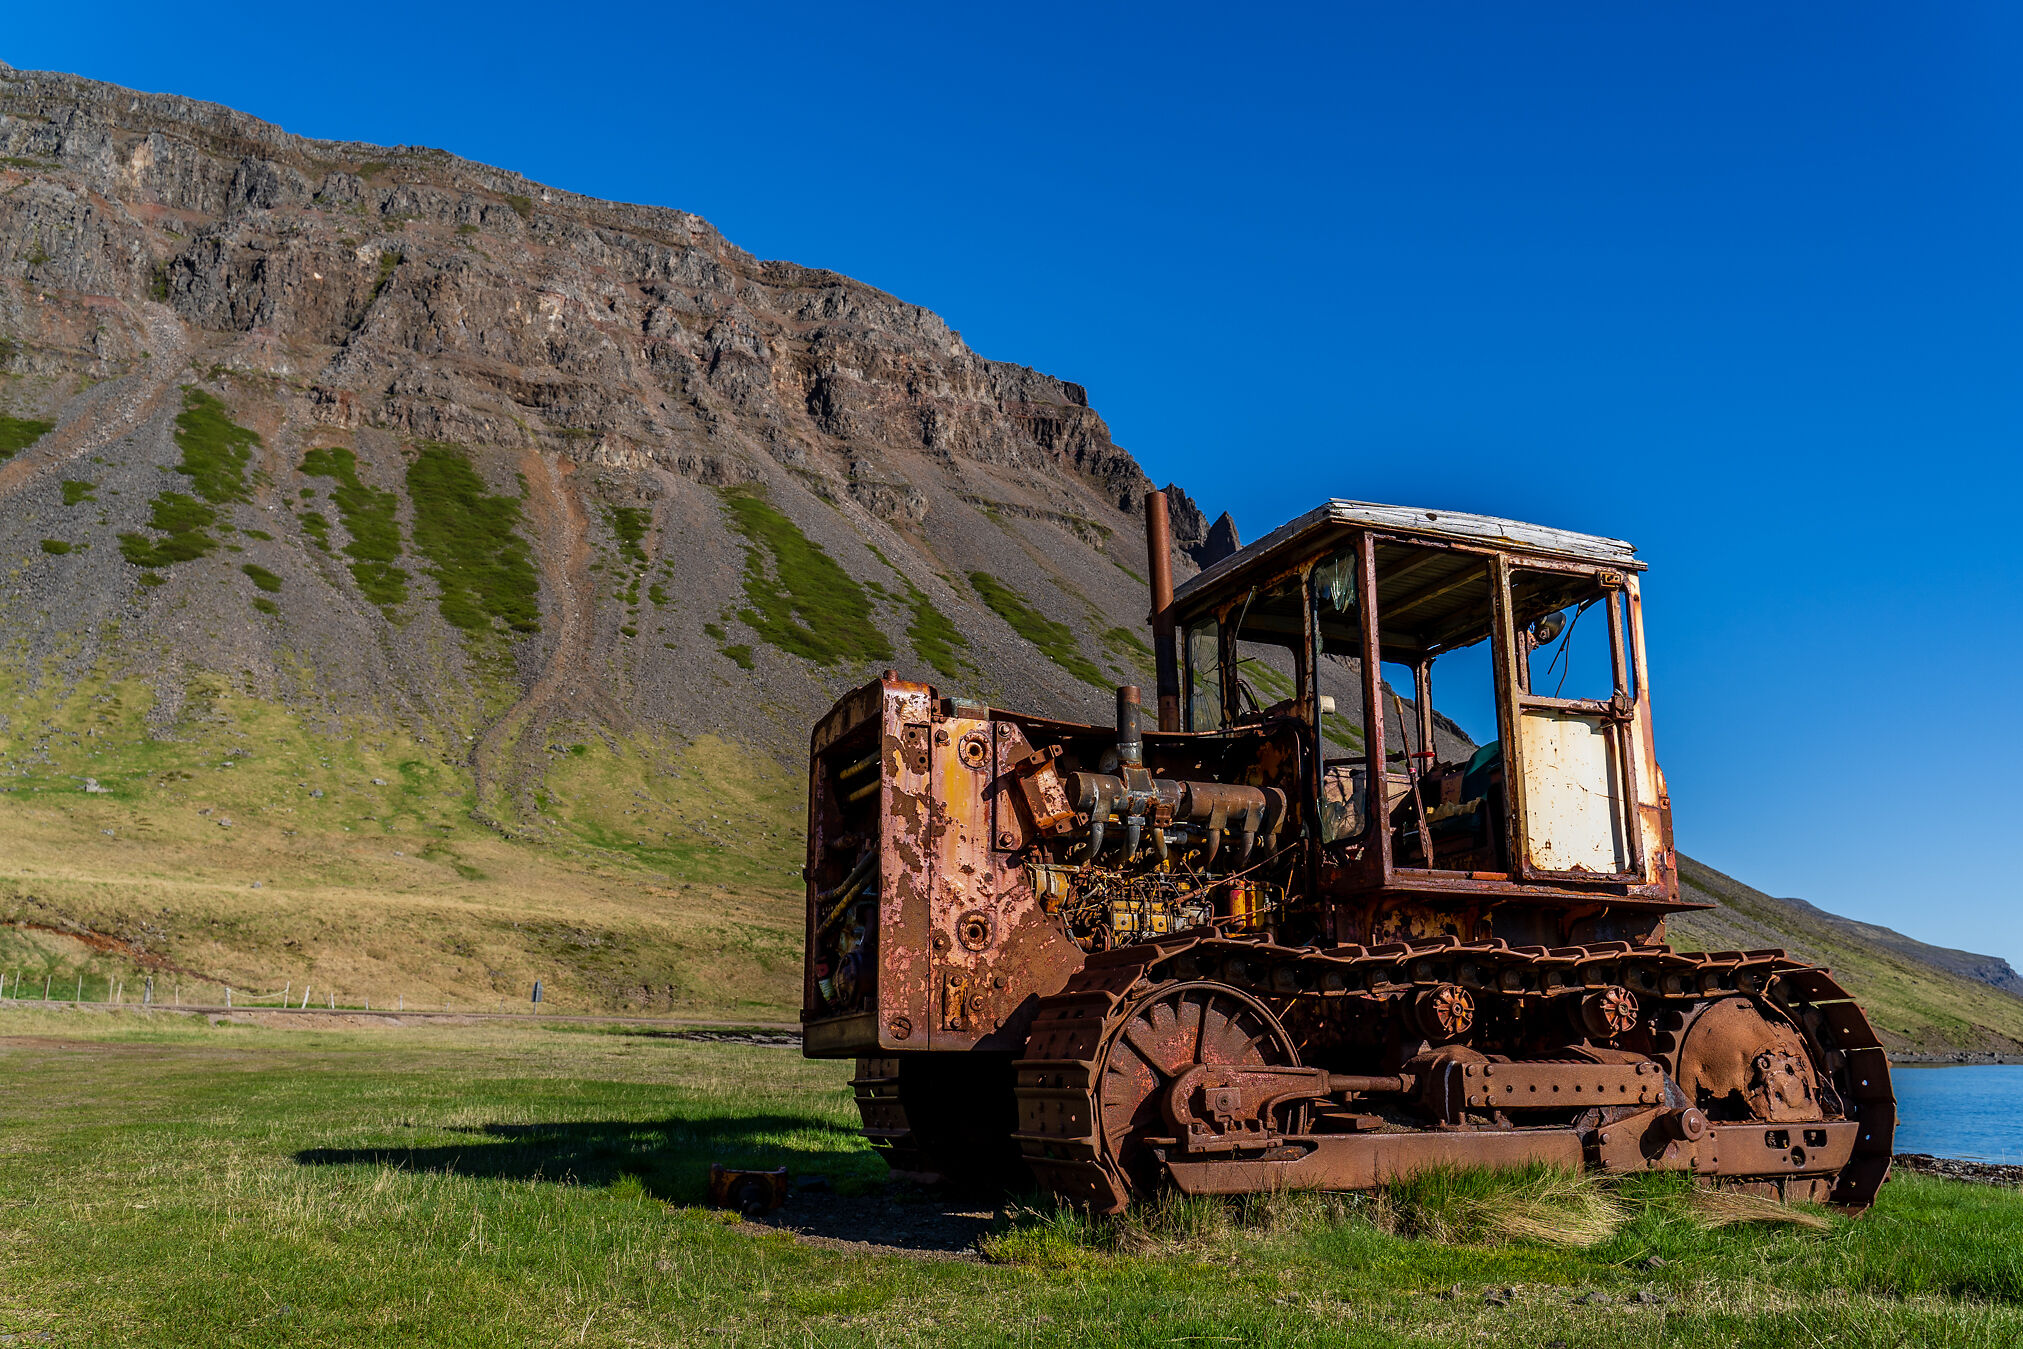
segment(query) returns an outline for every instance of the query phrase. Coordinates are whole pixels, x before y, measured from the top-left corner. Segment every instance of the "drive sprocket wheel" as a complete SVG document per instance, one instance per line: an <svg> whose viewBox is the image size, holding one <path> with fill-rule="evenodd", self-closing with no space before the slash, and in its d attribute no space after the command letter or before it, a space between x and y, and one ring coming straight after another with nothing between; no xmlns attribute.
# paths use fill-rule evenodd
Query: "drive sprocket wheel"
<svg viewBox="0 0 2023 1349"><path fill-rule="evenodd" d="M1263 1002L1226 985L1203 980L1159 984L1135 1000L1110 1028L1102 1045L1095 1104L1103 1162L1140 1199L1152 1194L1161 1169L1146 1140L1171 1134L1164 1103L1174 1084L1199 1065L1240 1068L1299 1067L1299 1056L1289 1034Z"/></svg>

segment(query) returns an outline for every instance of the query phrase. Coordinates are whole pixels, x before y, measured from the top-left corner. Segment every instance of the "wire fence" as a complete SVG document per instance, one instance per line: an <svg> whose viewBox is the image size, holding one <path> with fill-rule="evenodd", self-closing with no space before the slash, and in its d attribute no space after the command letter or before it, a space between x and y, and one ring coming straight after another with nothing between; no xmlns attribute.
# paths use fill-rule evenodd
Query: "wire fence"
<svg viewBox="0 0 2023 1349"><path fill-rule="evenodd" d="M0 1002L50 1002L89 1005L238 1010L263 1010L468 1013L504 1014L510 1009L531 1014L542 1012L545 999L544 981L536 981L525 998L498 998L460 1003L450 999L415 999L402 992L375 1001L371 995L341 992L336 987L307 981L298 993L291 980L280 990L243 989L227 983L141 975L131 979L118 976L99 977L25 973L18 969L0 971Z"/></svg>

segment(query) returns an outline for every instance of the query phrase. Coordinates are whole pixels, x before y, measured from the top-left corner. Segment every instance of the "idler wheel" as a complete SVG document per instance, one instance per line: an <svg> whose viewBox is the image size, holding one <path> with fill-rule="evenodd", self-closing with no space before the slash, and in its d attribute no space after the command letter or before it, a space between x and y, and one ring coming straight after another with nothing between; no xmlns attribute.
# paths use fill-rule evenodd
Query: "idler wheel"
<svg viewBox="0 0 2023 1349"><path fill-rule="evenodd" d="M1768 1018L1751 998L1735 996L1706 1004L1697 1010L1677 1034L1673 1076L1689 1099L1705 1107L1717 1119L1797 1122L1821 1119L1818 1075L1800 1033L1780 1019Z"/></svg>
<svg viewBox="0 0 2023 1349"><path fill-rule="evenodd" d="M1580 1009L1582 1028L1594 1040L1608 1040L1627 1034L1637 1026L1640 1010L1638 1000L1629 989L1618 986L1611 986L1588 994L1583 998Z"/></svg>
<svg viewBox="0 0 2023 1349"><path fill-rule="evenodd" d="M1443 983L1417 993L1413 1006L1413 1015L1420 1031L1430 1039L1451 1040L1466 1034L1473 1026L1476 1011L1474 997L1469 991L1455 984Z"/></svg>
<svg viewBox="0 0 2023 1349"><path fill-rule="evenodd" d="M1299 1067L1299 1057L1288 1033L1267 1007L1242 991L1217 983L1191 980L1154 987L1111 1030L1101 1051L1096 1108L1105 1160L1138 1197L1149 1196L1159 1181L1159 1166L1144 1139L1171 1135L1164 1105L1174 1085L1205 1067ZM1288 1117L1302 1109L1296 1105L1286 1107Z"/></svg>

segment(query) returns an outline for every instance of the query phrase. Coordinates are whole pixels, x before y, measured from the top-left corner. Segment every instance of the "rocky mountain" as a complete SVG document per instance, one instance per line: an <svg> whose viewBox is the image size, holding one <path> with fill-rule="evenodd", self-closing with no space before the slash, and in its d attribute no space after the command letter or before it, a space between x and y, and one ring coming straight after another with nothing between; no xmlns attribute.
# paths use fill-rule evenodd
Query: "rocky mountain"
<svg viewBox="0 0 2023 1349"><path fill-rule="evenodd" d="M165 707L192 668L234 670L282 702L389 718L432 743L470 743L488 801L527 814L548 727L558 719L686 733L709 729L785 753L838 691L889 665L1062 712L1100 711L1102 687L1142 671L1144 474L1073 383L978 355L936 315L833 272L753 258L693 214L581 198L431 149L309 141L225 108L54 74L0 70L0 353L11 462L0 468L0 548L29 561L7 588L8 621L32 663L138 662ZM1181 493L1174 520L1182 549L1207 543L1207 522Z"/></svg>
<svg viewBox="0 0 2023 1349"><path fill-rule="evenodd" d="M808 725L843 691L886 667L1041 713L1104 721L1115 683L1150 681L1140 507L1151 483L1074 383L977 354L937 315L834 272L752 257L694 214L583 198L435 150L310 140L215 105L0 65L0 689L0 765L9 868L0 878L0 958L115 987L126 963L238 989L341 983L360 996L488 998L545 977L552 1002L662 1010L791 1005L799 761ZM1946 983L1963 1044L2023 1036L2023 1001L1954 996L1972 980L2018 992L2008 966L1857 926L1691 868L1687 878L1729 907L1685 925L1705 944L1852 947ZM1235 548L1236 531L1172 489L1180 575ZM1907 1009L1901 1042L1930 1037Z"/></svg>

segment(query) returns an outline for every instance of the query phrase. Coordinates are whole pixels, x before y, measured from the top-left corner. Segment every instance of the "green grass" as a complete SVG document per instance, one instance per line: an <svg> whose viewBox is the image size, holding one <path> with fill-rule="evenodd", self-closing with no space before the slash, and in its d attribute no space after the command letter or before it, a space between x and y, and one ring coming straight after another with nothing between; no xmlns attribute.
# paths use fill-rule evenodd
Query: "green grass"
<svg viewBox="0 0 2023 1349"><path fill-rule="evenodd" d="M1070 674L1098 688L1112 687L1105 674L1083 654L1071 628L1038 612L1023 596L990 574L973 570L969 575L970 584L985 604L1020 635Z"/></svg>
<svg viewBox="0 0 2023 1349"><path fill-rule="evenodd" d="M618 543L621 557L638 567L643 568L649 563L641 544L651 520L651 511L633 507L611 507L607 511L608 521Z"/></svg>
<svg viewBox="0 0 2023 1349"><path fill-rule="evenodd" d="M1114 661L1148 679L1156 678L1156 661L1152 649L1135 631L1121 626L1110 627L1102 634L1103 645Z"/></svg>
<svg viewBox="0 0 2023 1349"><path fill-rule="evenodd" d="M87 502L93 502L97 500L94 494L95 484L87 481L75 480L64 480L61 485L64 505L74 506Z"/></svg>
<svg viewBox="0 0 2023 1349"><path fill-rule="evenodd" d="M934 606L929 596L901 573L899 578L907 591L906 602L910 617L907 636L916 654L936 672L948 680L961 682L974 678L976 673L973 665L963 654L970 646L968 638L943 614Z"/></svg>
<svg viewBox="0 0 2023 1349"><path fill-rule="evenodd" d="M331 551L328 537L329 523L327 517L316 511L302 511L298 517L305 532L318 548L326 552Z"/></svg>
<svg viewBox="0 0 2023 1349"><path fill-rule="evenodd" d="M746 540L743 588L745 606L736 614L761 640L785 652L820 665L856 665L892 659L891 643L874 623L872 601L865 589L784 514L749 487L720 493L729 525Z"/></svg>
<svg viewBox="0 0 2023 1349"><path fill-rule="evenodd" d="M26 419L0 415L0 460L5 460L21 450L30 446L54 428L55 422L46 420Z"/></svg>
<svg viewBox="0 0 2023 1349"><path fill-rule="evenodd" d="M1712 1225L1680 1183L1638 1179L1607 1192L1623 1221L1585 1248L1480 1228L1426 1234L1471 1206L1503 1213L1541 1202L1541 1179L1458 1177L1363 1197L1271 1195L1235 1202L1169 1200L1119 1222L1096 1222L1030 1199L996 1221L986 1261L917 1260L811 1244L700 1208L711 1161L825 1176L848 1204L874 1198L883 1168L858 1136L844 1062L808 1062L792 1051L537 1025L363 1031L214 1025L168 1013L63 1013L0 1004L0 1128L10 1144L0 1188L7 1275L0 1334L93 1344L946 1346L1216 1345L1307 1346L1786 1346L2009 1345L2023 1335L2023 1195L1920 1179L1892 1182L1867 1218L1809 1226ZM783 1216L819 1222L821 1212L796 1199ZM903 1243L910 1203L890 1203Z"/></svg>
<svg viewBox="0 0 2023 1349"><path fill-rule="evenodd" d="M69 931L144 934L145 949L209 984L277 990L292 981L362 997L488 1004L543 979L555 1009L787 1019L798 1005L805 778L743 748L705 737L683 745L642 734L614 741L571 727L581 749L551 752L537 787L541 812L508 838L472 818L476 787L460 737L422 745L402 724L352 715L336 722L251 693L229 676L186 673L163 702L144 680L36 681L0 666L0 838L0 973L19 965L66 980L136 975L130 956L79 942ZM53 923L54 933L7 924Z"/></svg>
<svg viewBox="0 0 2023 1349"><path fill-rule="evenodd" d="M506 202L523 220L531 220L533 205L531 198L525 195L508 193L503 195Z"/></svg>
<svg viewBox="0 0 2023 1349"><path fill-rule="evenodd" d="M426 560L440 590L439 609L445 620L464 631L481 632L501 628L514 634L539 631L538 580L528 545L518 532L523 520L519 500L489 493L461 447L444 444L424 444L405 475L414 507L413 545Z"/></svg>
<svg viewBox="0 0 2023 1349"><path fill-rule="evenodd" d="M278 593L282 587L282 578L275 573L257 564L243 564L240 570L251 579L258 590L270 593Z"/></svg>
<svg viewBox="0 0 2023 1349"><path fill-rule="evenodd" d="M229 533L229 523L221 523L217 508L250 500L245 473L253 448L261 443L257 434L232 422L222 401L199 389L185 385L183 411L177 416L175 437L182 456L173 471L189 479L193 495L171 491L160 492L151 503L150 528L167 537L155 539L135 531L118 535L123 557L134 566L158 569L201 558L216 550L219 542L207 531L216 528Z"/></svg>
<svg viewBox="0 0 2023 1349"><path fill-rule="evenodd" d="M261 597L256 597L251 600L252 607L261 613L273 616L279 614L279 606L272 601Z"/></svg>
<svg viewBox="0 0 2023 1349"><path fill-rule="evenodd" d="M376 275L373 288L372 297L375 301L384 291L398 267L404 261L404 257L400 252L390 250L379 253Z"/></svg>
<svg viewBox="0 0 2023 1349"><path fill-rule="evenodd" d="M131 565L147 568L163 568L206 556L217 548L219 542L207 531L217 523L217 513L212 507L183 493L163 491L151 503L150 527L166 537L156 539L137 532L121 532L118 537L122 555Z"/></svg>
<svg viewBox="0 0 2023 1349"><path fill-rule="evenodd" d="M368 600L387 612L406 601L408 573L396 565L401 555L401 539L396 514L398 498L395 492L372 488L358 479L356 455L348 448L336 447L308 451L300 467L304 474L332 479L336 485L330 495L352 540L343 551L353 560L348 569ZM303 515L305 527L327 551L328 521L314 512Z"/></svg>
<svg viewBox="0 0 2023 1349"><path fill-rule="evenodd" d="M217 398L195 387L184 387L184 410L177 416L175 437L183 456L174 471L189 478L195 494L215 506L250 500L244 473L253 449L261 443L257 434L230 421L227 407Z"/></svg>
<svg viewBox="0 0 2023 1349"><path fill-rule="evenodd" d="M42 539L40 543L41 552L52 555L66 555L72 551L72 545L66 541L55 539Z"/></svg>

